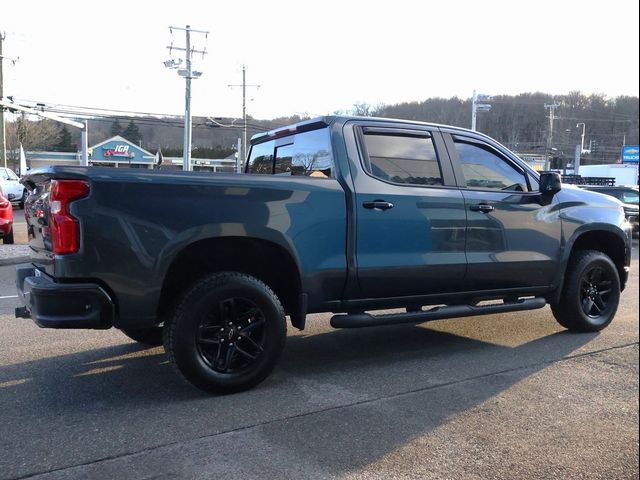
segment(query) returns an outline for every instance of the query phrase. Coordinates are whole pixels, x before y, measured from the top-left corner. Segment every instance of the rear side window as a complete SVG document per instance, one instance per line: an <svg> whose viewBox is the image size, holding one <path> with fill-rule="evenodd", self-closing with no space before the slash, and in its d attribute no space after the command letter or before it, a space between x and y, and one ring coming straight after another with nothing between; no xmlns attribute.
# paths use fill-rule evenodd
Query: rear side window
<svg viewBox="0 0 640 480"><path fill-rule="evenodd" d="M275 141L269 141L252 146L247 168L247 173L258 174L273 174L273 157Z"/></svg>
<svg viewBox="0 0 640 480"><path fill-rule="evenodd" d="M365 133L363 137L369 163L368 168L372 175L383 180L395 183L415 185L443 185L443 180L432 138L428 136L416 136L397 134L392 132L378 133Z"/></svg>
<svg viewBox="0 0 640 480"><path fill-rule="evenodd" d="M255 145L252 147L248 165L247 173L265 173L281 175L302 176L317 178L331 178L333 174L333 160L328 129L324 128L300 133L287 137Z"/></svg>

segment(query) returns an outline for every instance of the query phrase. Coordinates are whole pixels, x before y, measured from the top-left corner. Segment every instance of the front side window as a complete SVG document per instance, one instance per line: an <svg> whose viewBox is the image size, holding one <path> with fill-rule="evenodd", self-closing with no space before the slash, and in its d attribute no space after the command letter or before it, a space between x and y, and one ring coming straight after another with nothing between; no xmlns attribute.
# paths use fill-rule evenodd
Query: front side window
<svg viewBox="0 0 640 480"><path fill-rule="evenodd" d="M529 190L525 175L514 167L510 162L494 153L490 147L485 147L478 144L456 140L455 144L467 187L473 189L515 191L524 192Z"/></svg>
<svg viewBox="0 0 640 480"><path fill-rule="evenodd" d="M368 156L370 173L380 179L394 183L416 185L443 185L443 180L432 139L426 136L415 136L396 134L392 132L384 133L365 133L363 137Z"/></svg>

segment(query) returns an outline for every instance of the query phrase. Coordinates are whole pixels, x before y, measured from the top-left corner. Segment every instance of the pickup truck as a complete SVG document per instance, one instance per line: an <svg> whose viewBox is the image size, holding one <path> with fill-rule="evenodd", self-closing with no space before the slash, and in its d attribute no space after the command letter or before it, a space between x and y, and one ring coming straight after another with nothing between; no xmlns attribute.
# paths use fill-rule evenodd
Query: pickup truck
<svg viewBox="0 0 640 480"><path fill-rule="evenodd" d="M631 232L619 200L562 184L558 173L539 174L506 148L481 133L453 127L398 120L334 116L309 120L252 137L244 175L80 167L53 167L29 173L22 182L30 192L25 205L32 261L17 268L17 287L24 306L16 309L16 317L32 318L42 328L120 329L129 337L144 344L164 346L170 360L189 382L210 393L229 393L249 388L264 380L276 364L286 341L287 317L294 328L303 329L309 313L332 312L331 325L336 328L355 328L537 309L549 304L557 321L572 332L599 331L612 321L629 274Z"/></svg>

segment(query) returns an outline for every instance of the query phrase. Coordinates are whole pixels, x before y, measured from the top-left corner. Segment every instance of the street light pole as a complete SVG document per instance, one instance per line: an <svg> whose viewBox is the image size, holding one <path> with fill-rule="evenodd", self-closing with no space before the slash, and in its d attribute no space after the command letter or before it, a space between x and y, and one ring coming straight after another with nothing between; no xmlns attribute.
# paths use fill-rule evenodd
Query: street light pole
<svg viewBox="0 0 640 480"><path fill-rule="evenodd" d="M584 151L584 147L585 131L585 123L580 122L576 126L577 129L581 124L582 126L581 145L581 153L585 152Z"/></svg>

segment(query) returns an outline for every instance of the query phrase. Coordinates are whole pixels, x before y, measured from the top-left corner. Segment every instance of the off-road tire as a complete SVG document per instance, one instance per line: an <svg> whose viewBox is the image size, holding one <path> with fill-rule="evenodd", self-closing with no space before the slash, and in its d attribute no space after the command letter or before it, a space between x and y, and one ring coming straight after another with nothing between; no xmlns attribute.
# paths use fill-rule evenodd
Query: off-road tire
<svg viewBox="0 0 640 480"><path fill-rule="evenodd" d="M185 379L205 392L217 394L227 394L249 389L264 380L274 368L284 347L286 339L286 323L284 310L276 294L263 282L249 275L236 272L220 272L204 277L188 289L180 299L173 313L165 323L164 332L164 343L166 352L170 360ZM255 355L253 360L244 354Z"/></svg>
<svg viewBox="0 0 640 480"><path fill-rule="evenodd" d="M150 346L159 346L163 344L163 336L162 327L150 327L152 328L134 329L122 329L122 331L126 336L135 341L142 344Z"/></svg>
<svg viewBox="0 0 640 480"><path fill-rule="evenodd" d="M576 251L570 259L566 274L562 293L559 302L551 305L553 315L560 324L571 331L582 332L594 332L602 330L609 325L613 319L618 307L620 296L620 281L618 272L610 257L601 252L592 250Z"/></svg>

